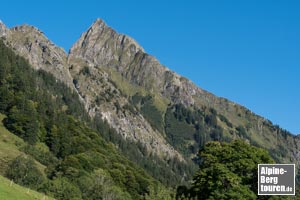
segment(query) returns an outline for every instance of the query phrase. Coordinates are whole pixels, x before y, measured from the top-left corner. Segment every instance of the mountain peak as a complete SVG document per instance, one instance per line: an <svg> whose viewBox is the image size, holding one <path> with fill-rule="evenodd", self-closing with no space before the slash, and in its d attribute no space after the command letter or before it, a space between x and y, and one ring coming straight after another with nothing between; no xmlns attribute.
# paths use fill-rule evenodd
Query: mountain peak
<svg viewBox="0 0 300 200"><path fill-rule="evenodd" d="M101 35L106 33L117 34L117 32L107 25L104 20L103 20L99 18L97 18L89 28L86 33L88 35L94 34L92 35L98 35L100 37Z"/></svg>
<svg viewBox="0 0 300 200"><path fill-rule="evenodd" d="M105 29L109 29L113 30L105 23L105 21L99 18L97 18L93 23L88 30L88 32L91 31L103 31Z"/></svg>
<svg viewBox="0 0 300 200"><path fill-rule="evenodd" d="M134 58L135 54L139 52L143 52L144 54L144 49L132 38L126 35L117 33L117 32L106 24L103 20L98 18L90 27L86 32L82 34L80 38L73 46L70 51L69 59L71 59L75 57L80 58L90 63L93 63L99 65L106 65L109 63L118 61L126 59L126 61L130 60L129 57Z"/></svg>
<svg viewBox="0 0 300 200"><path fill-rule="evenodd" d="M97 18L94 22L92 26L97 25L105 24L103 25L107 26L104 20L100 18Z"/></svg>
<svg viewBox="0 0 300 200"><path fill-rule="evenodd" d="M104 39L100 36L106 36L106 34L111 35L113 40L113 36L117 36L117 40L118 40L122 43L121 45L125 44L123 43L128 43L132 44L136 47L136 51L142 50L140 51L144 52L144 50L134 39L129 36L128 35L119 33L115 30L106 24L106 23L103 19L99 18L97 18L91 26L87 32L87 34L92 34L90 33L94 32L94 34L98 34L99 38L100 39Z"/></svg>

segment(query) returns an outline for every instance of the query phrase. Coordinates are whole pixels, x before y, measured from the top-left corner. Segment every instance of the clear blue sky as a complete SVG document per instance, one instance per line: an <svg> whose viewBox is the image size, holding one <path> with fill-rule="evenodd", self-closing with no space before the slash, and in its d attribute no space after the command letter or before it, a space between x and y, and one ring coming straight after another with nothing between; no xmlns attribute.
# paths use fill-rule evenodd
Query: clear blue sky
<svg viewBox="0 0 300 200"><path fill-rule="evenodd" d="M300 25L300 1L294 0L213 0L165 1L161 0L143 1L115 1L88 0L82 1L62 1L57 0L47 1L1 1L0 19L10 27L19 24L27 23L39 27L54 42L67 50L91 24L97 18L102 18L111 26L119 32L130 35L140 43L148 53L153 55L169 68L190 79L201 87L215 94L229 99L245 106L295 134L300 132Z"/></svg>

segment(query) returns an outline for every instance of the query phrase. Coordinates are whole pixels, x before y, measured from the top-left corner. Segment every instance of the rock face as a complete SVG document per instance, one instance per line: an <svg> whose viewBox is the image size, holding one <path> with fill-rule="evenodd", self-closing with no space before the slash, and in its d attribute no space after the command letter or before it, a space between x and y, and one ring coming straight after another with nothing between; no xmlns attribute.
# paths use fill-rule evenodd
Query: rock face
<svg viewBox="0 0 300 200"><path fill-rule="evenodd" d="M167 160L175 157L180 160L183 160L182 156L170 145L166 141L159 132L153 129L147 120L145 120L143 116L135 110L130 110L125 107L131 104L122 94L122 93L111 80L110 74L96 66L79 65L75 63L70 63L71 67L70 69L72 76L76 81L76 89L83 100L90 115L90 116L101 115L103 119L107 121L116 131L126 139L129 140L142 143L149 153L153 153Z"/></svg>
<svg viewBox="0 0 300 200"><path fill-rule="evenodd" d="M119 34L105 24L103 20L98 19L92 25L79 39L70 50L68 55L60 48L55 45L39 30L31 26L23 25L9 29L0 21L0 37L4 38L7 45L11 47L20 55L25 57L35 69L42 69L53 74L58 79L65 83L80 95L90 116L100 116L104 119L121 135L127 140L139 142L146 148L149 154L155 154L165 160L176 158L182 161L190 157L185 157L168 143L164 127L160 130L153 127L151 123L139 109L132 104L132 98L137 94L153 97L153 106L159 110L162 122L164 123L166 112L169 105L183 104L186 108L197 109L207 108L216 111L216 122L224 131L225 136L230 139L239 137L246 140L250 140L257 145L266 148L271 151L281 149L277 156L281 161L298 163L300 154L300 139L279 129L269 121L253 113L249 110L226 99L217 97L195 85L189 80L177 74L159 63L157 59L147 54L141 46L133 39L123 34ZM239 131L241 126L246 128L242 135ZM195 142L187 140L188 144Z"/></svg>
<svg viewBox="0 0 300 200"><path fill-rule="evenodd" d="M103 119L104 119L125 138L131 140L143 143L148 151L166 159L177 157L179 160L183 160L182 156L170 145L166 141L160 133L153 129L147 120L140 114L131 110L126 109L126 105L131 105L127 98L123 96L121 91L112 83L110 72L106 72L106 67L115 69L119 71L127 70L123 66L127 65L136 54L145 51L130 37L116 33L113 29L109 28L102 20L98 19L94 23L80 38L71 49L68 58L68 62L72 76L76 80L77 84L76 88L81 96L84 100L88 111L92 117L100 113ZM101 104L97 105L97 99L102 98ZM86 69L90 73L83 73Z"/></svg>

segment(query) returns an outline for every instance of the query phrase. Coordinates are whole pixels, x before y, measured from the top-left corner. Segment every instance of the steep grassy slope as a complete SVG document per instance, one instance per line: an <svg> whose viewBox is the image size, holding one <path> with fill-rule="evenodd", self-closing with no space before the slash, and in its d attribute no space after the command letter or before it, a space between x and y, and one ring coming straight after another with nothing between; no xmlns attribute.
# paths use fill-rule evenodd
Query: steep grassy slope
<svg viewBox="0 0 300 200"><path fill-rule="evenodd" d="M14 183L7 179L2 176L0 176L0 199L3 200L50 200L54 199L50 197L32 190L25 188Z"/></svg>

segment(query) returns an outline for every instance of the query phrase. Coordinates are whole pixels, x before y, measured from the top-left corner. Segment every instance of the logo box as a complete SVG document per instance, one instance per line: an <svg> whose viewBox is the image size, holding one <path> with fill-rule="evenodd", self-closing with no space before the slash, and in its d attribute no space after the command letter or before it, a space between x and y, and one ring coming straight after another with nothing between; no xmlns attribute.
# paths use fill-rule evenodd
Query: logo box
<svg viewBox="0 0 300 200"><path fill-rule="evenodd" d="M295 195L295 164L258 164L258 195Z"/></svg>

